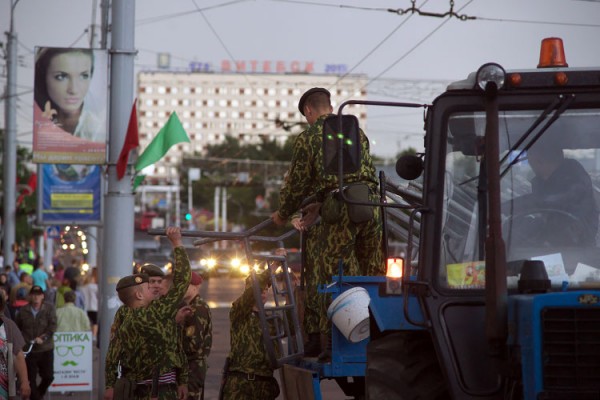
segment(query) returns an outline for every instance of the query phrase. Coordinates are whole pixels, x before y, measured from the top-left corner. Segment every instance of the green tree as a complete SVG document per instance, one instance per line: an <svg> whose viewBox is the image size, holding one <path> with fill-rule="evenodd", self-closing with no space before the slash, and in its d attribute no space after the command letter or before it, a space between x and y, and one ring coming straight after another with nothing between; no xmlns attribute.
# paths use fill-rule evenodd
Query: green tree
<svg viewBox="0 0 600 400"><path fill-rule="evenodd" d="M277 205L272 202L277 198L278 190L272 191L273 196L268 197L263 175L257 171L251 171L249 182L237 183L224 172L220 173L216 170L203 174L200 180L193 182L193 203L196 208L214 209L214 186L226 186L228 196L227 205L229 221L247 227L253 226L266 219ZM240 144L238 137L226 136L222 144L208 145L205 156L207 158L218 158L263 161L282 161L287 162L291 160L293 147L296 136L290 136L283 145L274 140L269 140L265 136L259 144ZM260 213L256 208L256 200L259 195L265 198L269 206ZM281 229L274 228L261 233L261 235L281 235ZM187 187L187 175L182 173L182 189ZM182 192L183 199L187 194ZM292 245L297 248L297 243Z"/></svg>

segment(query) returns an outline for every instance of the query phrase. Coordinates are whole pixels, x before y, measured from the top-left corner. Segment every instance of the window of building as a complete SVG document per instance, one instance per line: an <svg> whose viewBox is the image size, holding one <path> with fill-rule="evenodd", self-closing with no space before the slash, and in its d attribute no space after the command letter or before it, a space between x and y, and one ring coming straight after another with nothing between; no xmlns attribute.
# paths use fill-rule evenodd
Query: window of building
<svg viewBox="0 0 600 400"><path fill-rule="evenodd" d="M162 106L161 107L166 105L166 103L165 99L159 99L158 102L158 106Z"/></svg>
<svg viewBox="0 0 600 400"><path fill-rule="evenodd" d="M225 118L227 117L227 113L224 111L220 111L219 113L219 117L221 118Z"/></svg>
<svg viewBox="0 0 600 400"><path fill-rule="evenodd" d="M213 107L215 105L215 101L213 99L209 99L208 101L207 99L207 106L209 107Z"/></svg>
<svg viewBox="0 0 600 400"><path fill-rule="evenodd" d="M231 100L231 106L234 107L238 107L239 105L239 100L235 99Z"/></svg>
<svg viewBox="0 0 600 400"><path fill-rule="evenodd" d="M165 94L166 92L166 88L164 86L160 86L157 88L157 92L160 94Z"/></svg>

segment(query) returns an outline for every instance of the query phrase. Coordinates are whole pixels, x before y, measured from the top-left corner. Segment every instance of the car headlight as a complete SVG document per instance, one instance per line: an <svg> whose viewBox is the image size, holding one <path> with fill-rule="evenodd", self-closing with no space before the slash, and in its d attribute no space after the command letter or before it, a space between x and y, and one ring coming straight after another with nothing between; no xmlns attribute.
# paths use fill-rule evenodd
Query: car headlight
<svg viewBox="0 0 600 400"><path fill-rule="evenodd" d="M494 63L488 63L481 66L477 72L476 76L476 80L477 84L481 89L485 90L486 86L488 82L495 82L498 89L502 88L504 86L506 75L505 69L498 64Z"/></svg>
<svg viewBox="0 0 600 400"><path fill-rule="evenodd" d="M210 258L206 260L206 265L208 269L211 269L215 267L216 265L216 259L212 258Z"/></svg>
<svg viewBox="0 0 600 400"><path fill-rule="evenodd" d="M232 258L230 263L233 268L239 269L241 265L241 263L240 259L236 257L237 258Z"/></svg>
<svg viewBox="0 0 600 400"><path fill-rule="evenodd" d="M249 265L243 265L241 266L240 267L240 272L245 275L250 273L250 269Z"/></svg>

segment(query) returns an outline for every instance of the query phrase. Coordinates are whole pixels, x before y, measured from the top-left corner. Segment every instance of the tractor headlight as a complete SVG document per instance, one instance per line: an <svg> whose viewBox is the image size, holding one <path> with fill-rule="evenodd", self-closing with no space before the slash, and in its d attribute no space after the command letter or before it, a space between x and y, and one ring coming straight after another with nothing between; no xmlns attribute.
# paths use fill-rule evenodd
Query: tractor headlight
<svg viewBox="0 0 600 400"><path fill-rule="evenodd" d="M495 82L498 89L502 88L504 86L506 75L505 69L498 64L494 63L487 63L480 67L476 75L476 80L477 84L481 89L485 90L486 86L488 82Z"/></svg>

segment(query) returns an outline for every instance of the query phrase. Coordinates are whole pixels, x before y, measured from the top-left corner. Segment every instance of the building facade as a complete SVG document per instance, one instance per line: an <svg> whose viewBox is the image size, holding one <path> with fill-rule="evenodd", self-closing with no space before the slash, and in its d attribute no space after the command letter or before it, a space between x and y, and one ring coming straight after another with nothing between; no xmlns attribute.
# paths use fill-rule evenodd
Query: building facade
<svg viewBox="0 0 600 400"><path fill-rule="evenodd" d="M192 143L174 145L164 158L143 173L161 181L171 181L178 178L179 165L183 157L203 156L208 145L222 143L228 135L237 138L241 143L256 144L266 139L283 143L290 135L300 133L299 123L305 122L297 107L299 99L303 92L312 87L326 87L332 94L332 103L336 112L338 105L347 100L366 100L367 94L366 89L367 79L366 75L349 75L342 79L337 75L297 73L281 74L257 73L224 73L151 71L139 73L137 83L139 121L140 153L146 147L164 125L172 112L176 112ZM357 115L361 127L366 128L367 108L362 105L351 105L344 108L344 113Z"/></svg>

